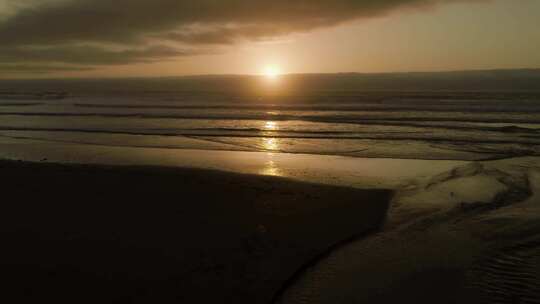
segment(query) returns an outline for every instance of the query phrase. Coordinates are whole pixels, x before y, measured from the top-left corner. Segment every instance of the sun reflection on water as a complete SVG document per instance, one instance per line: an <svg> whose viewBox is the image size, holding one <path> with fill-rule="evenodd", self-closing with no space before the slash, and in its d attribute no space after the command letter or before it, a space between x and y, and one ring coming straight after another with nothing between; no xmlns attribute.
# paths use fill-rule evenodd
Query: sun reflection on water
<svg viewBox="0 0 540 304"><path fill-rule="evenodd" d="M261 145L264 150L271 151L278 151L280 147L279 148L279 143L278 139L274 137L270 137L273 133L271 133L270 132L279 130L279 127L276 121L265 121L262 130L269 132L270 133L264 133L269 137L265 137L261 139L262 141Z"/></svg>
<svg viewBox="0 0 540 304"><path fill-rule="evenodd" d="M261 174L265 175L274 176L282 176L281 170L279 168L276 164L272 159L271 159L267 161L264 168L262 169ZM270 157L272 157L271 154Z"/></svg>
<svg viewBox="0 0 540 304"><path fill-rule="evenodd" d="M269 131L273 131L278 130L278 127L277 122L273 121L267 121L264 126L264 129Z"/></svg>
<svg viewBox="0 0 540 304"><path fill-rule="evenodd" d="M282 172L281 171L274 160L273 161L274 153L273 153L280 150L279 138L271 137L274 131L278 131L279 127L278 122L274 121L264 121L263 124L262 129L268 133L265 133L267 137L261 138L261 146L264 150L268 151L267 156L268 156L268 160L265 164L264 168L261 170L261 174L265 175L276 176L281 176Z"/></svg>
<svg viewBox="0 0 540 304"><path fill-rule="evenodd" d="M278 151L279 149L279 144L278 139L274 138L262 138L262 146L265 150L272 151Z"/></svg>

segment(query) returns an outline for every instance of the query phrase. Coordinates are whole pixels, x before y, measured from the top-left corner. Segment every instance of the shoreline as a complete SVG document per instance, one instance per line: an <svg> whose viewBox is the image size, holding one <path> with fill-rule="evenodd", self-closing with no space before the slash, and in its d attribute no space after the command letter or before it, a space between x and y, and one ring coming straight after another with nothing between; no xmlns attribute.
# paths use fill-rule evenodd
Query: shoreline
<svg viewBox="0 0 540 304"><path fill-rule="evenodd" d="M340 247L296 280L276 303L283 304L298 304L303 303L326 304L336 303L336 299L349 303L375 302L380 303L514 303L518 301L537 303L540 299L540 212L540 163L537 158L521 158L498 161L472 162L398 190L393 200L384 229L378 233Z"/></svg>
<svg viewBox="0 0 540 304"><path fill-rule="evenodd" d="M269 176L279 176L305 182L360 188L373 188L396 189L416 178L433 176L448 171L457 166L468 164L471 161L453 160L432 160L389 158L364 158L345 156L239 151L226 151L185 149L135 148L99 146L76 144L47 143L29 140L10 140L4 141L0 137L0 159L18 160L51 163L110 165L135 166L151 166L181 168L194 168L224 171L228 172Z"/></svg>
<svg viewBox="0 0 540 304"><path fill-rule="evenodd" d="M394 303L407 297L424 299L427 304L441 300L439 295L450 287L458 296L444 299L450 303L477 303L480 298L497 299L495 294L490 294L489 286L498 286L502 291L527 298L536 296L525 291L506 290L518 280L530 280L521 263L514 269L506 269L510 274L499 272L495 256L515 258L513 243L524 244L530 257L525 262L539 267L540 247L529 244L527 238L540 238L540 218L537 207L540 188L540 157L521 157L499 160L477 161L453 161L369 158L252 152L116 148L79 145L37 145L33 142L14 144L4 144L3 157L34 159L33 164L26 161L8 161L16 172L26 165L32 168L73 168L81 172L100 168L105 170L109 180L120 169L130 171L164 173L203 177L213 185L204 191L222 187L230 177L234 177L233 187L222 191L225 201L234 201L238 195L245 201L260 201L259 191L242 192L253 187L260 190L260 182L269 194L268 203L256 206L270 210L279 218L290 217L283 204L272 204L284 199L293 202L310 201L317 198L321 204L329 207L323 210L312 207L296 209L304 215L302 220L283 223L278 238L287 237L312 244L326 243L313 253L296 255L295 266L278 280L265 280L251 274L248 281L275 286L272 292L256 292L264 295L264 301L234 298L237 303L275 303L291 304L304 303L334 303L337 297L358 302L377 299L382 303ZM321 193L324 189L343 189L345 200L358 191L367 195L381 191L392 194L384 199L385 208L378 223L363 229L355 216L370 217L359 208L334 204L342 200L332 195L314 196L308 193ZM240 260L263 261L257 255L276 244L274 238L269 242L264 240L269 230L253 224L247 246L257 257ZM311 225L317 229L332 229L345 217L355 227L334 233L331 241L324 241L320 234L314 234L312 228L300 228L305 221L312 223L333 217L337 220L329 226ZM290 235L291 227L302 230L303 234ZM263 269L275 269L277 264L265 263ZM494 272L499 276L496 281L485 276ZM297 190L309 185L315 188L308 192ZM286 196L280 189L290 189L293 196ZM383 290L385 294L373 294L372 290ZM434 292L424 293L424 285ZM527 284L538 284L539 280L531 280ZM475 285L477 281L482 282L481 289ZM425 284L414 284L417 278ZM540 274L538 267L532 275ZM201 184L192 188L201 190ZM472 285L472 290L462 287ZM313 293L314 288L322 291ZM354 283L361 282L361 288ZM275 187L265 187L277 183Z"/></svg>
<svg viewBox="0 0 540 304"><path fill-rule="evenodd" d="M40 130L9 128L0 131L0 143L5 142L13 144L24 143L35 143L39 145L81 145L98 148L137 149L156 149L178 151L189 150L228 152L275 153L298 155L311 155L335 157L369 158L447 161L478 161L497 160L517 157L538 156L539 154L533 143L506 141L491 141L484 143L501 147L499 151L490 151L475 144L481 140L448 139L440 138L425 142L418 138L403 139L374 137L358 139L342 137L335 138L344 141L352 141L356 142L351 148L341 151L333 151L315 150L307 147L311 145L310 141L318 141L326 139L315 137L311 138L305 137L299 138L287 137L283 138L275 135L250 136L217 136L178 134L172 135L154 134L114 133L97 131L89 132L82 130L64 131L60 130ZM279 149L280 142L293 139L304 142L297 148ZM511 147L512 143L520 146ZM318 143L324 147L323 142ZM219 140L223 137L227 140Z"/></svg>

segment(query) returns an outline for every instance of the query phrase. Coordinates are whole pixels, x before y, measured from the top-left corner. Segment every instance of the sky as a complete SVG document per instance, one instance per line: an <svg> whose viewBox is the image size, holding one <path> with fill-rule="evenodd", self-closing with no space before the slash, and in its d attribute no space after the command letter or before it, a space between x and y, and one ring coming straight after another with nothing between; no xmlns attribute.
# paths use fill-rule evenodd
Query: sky
<svg viewBox="0 0 540 304"><path fill-rule="evenodd" d="M308 73L359 72L363 73L527 68L540 68L540 0L196 0L0 0L0 77L8 78L31 77L91 77L162 76L218 74Z"/></svg>

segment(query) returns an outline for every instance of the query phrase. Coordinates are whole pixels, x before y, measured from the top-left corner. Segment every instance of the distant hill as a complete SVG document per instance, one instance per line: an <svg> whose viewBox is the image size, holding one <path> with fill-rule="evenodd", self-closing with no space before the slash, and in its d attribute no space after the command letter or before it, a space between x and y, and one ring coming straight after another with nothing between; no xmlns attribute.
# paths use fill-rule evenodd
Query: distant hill
<svg viewBox="0 0 540 304"><path fill-rule="evenodd" d="M67 79L45 80L0 80L0 92L20 91L65 92L104 92L117 91L129 93L166 91L171 92L227 93L255 95L266 94L291 95L327 92L348 94L364 92L451 91L478 92L540 91L540 69L518 69L514 70L497 70L438 72L384 73L375 74L353 73L325 74L295 74L283 75L274 83L262 76L244 75L220 75L150 78L110 79Z"/></svg>
<svg viewBox="0 0 540 304"><path fill-rule="evenodd" d="M300 85L305 85L323 90L362 91L428 91L433 90L438 91L442 90L457 91L506 91L523 90L540 91L540 69L525 69L521 70L496 70L474 71L436 72L387 73L373 74L352 73L334 74L291 75L290 77L298 81Z"/></svg>

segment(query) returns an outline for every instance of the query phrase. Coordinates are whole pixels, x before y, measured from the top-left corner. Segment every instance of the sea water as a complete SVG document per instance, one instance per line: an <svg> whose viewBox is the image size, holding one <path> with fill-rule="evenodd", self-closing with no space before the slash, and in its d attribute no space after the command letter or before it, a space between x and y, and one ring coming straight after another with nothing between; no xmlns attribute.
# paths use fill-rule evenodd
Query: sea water
<svg viewBox="0 0 540 304"><path fill-rule="evenodd" d="M532 92L392 91L327 91L263 92L240 90L219 90L214 87L197 86L192 90L179 79L179 90L172 85L163 86L157 79L155 85L146 83L144 87L133 85L123 87L122 82L101 83L93 85L93 81L77 82L56 82L52 85L17 85L3 86L0 92L0 137L105 146L242 151L253 151L373 157L466 160L484 160L526 155L538 155L540 151L540 94ZM220 87L227 87L226 79L221 81Z"/></svg>

